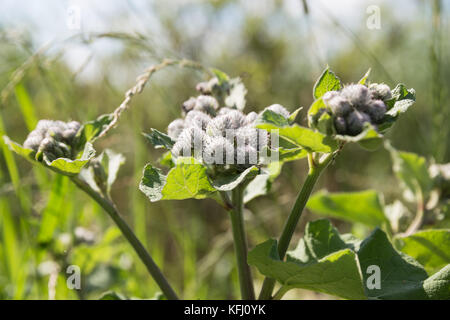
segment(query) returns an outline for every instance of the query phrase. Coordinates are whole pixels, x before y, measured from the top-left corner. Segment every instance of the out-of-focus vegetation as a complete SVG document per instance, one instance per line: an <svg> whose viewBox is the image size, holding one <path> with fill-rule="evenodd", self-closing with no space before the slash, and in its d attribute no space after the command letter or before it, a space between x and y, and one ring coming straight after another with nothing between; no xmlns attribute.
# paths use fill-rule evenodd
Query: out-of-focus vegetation
<svg viewBox="0 0 450 320"><path fill-rule="evenodd" d="M41 118L86 121L113 110L119 105L126 90L134 84L134 78L147 67L166 58L188 58L242 77L248 91L247 111L259 111L272 103L280 103L292 112L300 106L308 107L312 101L311 87L321 71L328 63L346 82L359 77L371 66L373 81L386 80L390 86L400 81L417 90L417 103L388 134L392 144L399 149L414 152L440 163L450 162L448 117L450 112L448 84L450 77L448 8L440 1L400 1L396 4L381 2L381 29L369 30L366 26L366 7L373 3L363 4L351 24L320 1L287 1L298 8L297 14L282 1L264 1L260 8L245 5L240 1L222 0L218 1L189 1L153 2L138 10L131 0L106 30L77 34L63 41L55 41L45 46L35 38L33 28L18 33L9 26L0 24L0 133L21 142ZM99 207L78 190L64 177L51 174L14 156L1 140L0 170L0 299L96 299L106 290L116 290L130 297L151 298L158 289L117 229ZM191 70L172 68L156 74L142 93L134 98L131 108L124 113L117 128L106 138L98 142L98 150L111 146L125 155L126 162L112 191L113 198L149 251L184 298L235 298L239 296L232 246L232 238L226 212L212 200L150 203L137 188L145 163L156 161L162 154L148 145L140 133L153 127L165 131L167 124L177 116L181 103L195 93L191 90L203 75ZM319 186L332 191L354 191L373 188L382 192L390 204L401 193L392 172L390 155L385 149L371 154L352 144L335 162L321 179ZM250 247L270 237L277 237L306 173L305 163L298 161L284 166L281 177L275 182L269 195L247 204L246 219ZM66 285L66 267L77 264L82 270L82 290L69 290ZM96 49L74 68L68 58L74 56L73 48ZM369 231L365 227L334 220L339 229L363 235ZM299 239L305 222L315 217L307 211L296 234ZM412 15L405 17L394 13L407 5ZM296 291L307 298L322 298L326 296Z"/></svg>

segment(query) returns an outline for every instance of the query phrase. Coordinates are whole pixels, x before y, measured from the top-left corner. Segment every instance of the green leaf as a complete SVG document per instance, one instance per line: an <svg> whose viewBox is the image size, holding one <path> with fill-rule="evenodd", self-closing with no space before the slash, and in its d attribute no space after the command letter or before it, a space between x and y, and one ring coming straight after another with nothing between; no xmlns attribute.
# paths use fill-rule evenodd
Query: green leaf
<svg viewBox="0 0 450 320"><path fill-rule="evenodd" d="M313 95L315 99L317 99L323 96L326 92L331 91L335 91L340 90L342 86L341 83L340 79L327 67L317 81L314 86L313 91Z"/></svg>
<svg viewBox="0 0 450 320"><path fill-rule="evenodd" d="M100 296L99 300L129 300L127 297L122 294L118 293L114 291L109 291L104 293Z"/></svg>
<svg viewBox="0 0 450 320"><path fill-rule="evenodd" d="M162 148L171 149L175 143L175 141L171 140L173 139L166 134L165 134L157 130L152 128L149 134L143 133L142 133L147 140L157 149Z"/></svg>
<svg viewBox="0 0 450 320"><path fill-rule="evenodd" d="M78 132L77 135L79 138L79 145L78 143L79 148L83 148L86 142L90 142L93 143L98 137L107 127L113 120L114 117L113 114L105 114L100 116L95 120L90 121L83 124L83 125Z"/></svg>
<svg viewBox="0 0 450 320"><path fill-rule="evenodd" d="M265 195L268 193L271 187L272 181L271 183L271 178L269 173L265 173L261 174L258 174L246 187L244 191L244 203L246 203L260 196Z"/></svg>
<svg viewBox="0 0 450 320"><path fill-rule="evenodd" d="M357 142L362 147L368 150L374 150L378 148L382 144L383 140L383 136L377 131L373 125L366 123L362 132L355 136L340 135L336 135L336 139L341 141L350 142Z"/></svg>
<svg viewBox="0 0 450 320"><path fill-rule="evenodd" d="M77 159L73 160L66 158L58 158L51 162L45 162L50 168L59 173L71 176L78 174L82 169L95 155L95 151L91 143L85 143L85 148L81 156Z"/></svg>
<svg viewBox="0 0 450 320"><path fill-rule="evenodd" d="M117 177L117 174L122 164L124 164L125 160L124 156L109 149L105 149L100 155L92 160L98 162L101 167L95 170L92 165L84 168L80 173L81 178L89 184L92 188L98 192L105 191L109 195L111 188Z"/></svg>
<svg viewBox="0 0 450 320"><path fill-rule="evenodd" d="M393 169L398 179L401 181L402 185L414 195L416 195L418 191L421 191L424 197L428 194L432 186L432 180L429 174L425 158L416 154L408 152L398 151L392 147L388 142L384 145L390 151L393 163Z"/></svg>
<svg viewBox="0 0 450 320"><path fill-rule="evenodd" d="M235 188L240 184L246 181L249 181L259 174L259 169L255 166L253 166L248 168L244 171L240 173L232 174L227 173L219 174L212 179L211 178L212 186L219 191L229 191Z"/></svg>
<svg viewBox="0 0 450 320"><path fill-rule="evenodd" d="M289 124L292 124L298 121L301 121L299 120L300 116L300 113L303 108L304 107L299 107L299 108L294 111L294 112L290 114L289 119L288 117Z"/></svg>
<svg viewBox="0 0 450 320"><path fill-rule="evenodd" d="M144 169L144 174L139 187L140 189L152 202L162 200L179 200L191 198L202 199L213 195L217 190L212 186L206 173L206 167L199 163L193 158L185 158L179 157L176 166L171 169L166 176L162 173L160 169L152 167L149 163Z"/></svg>
<svg viewBox="0 0 450 320"><path fill-rule="evenodd" d="M423 283L423 288L425 292L428 299L435 300L450 300L450 265L447 265L439 271L427 279Z"/></svg>
<svg viewBox="0 0 450 320"><path fill-rule="evenodd" d="M369 298L376 299L430 299L439 298L444 299L450 297L447 288L447 296L443 296L440 288L441 284L437 280L432 277L429 280L427 274L421 265L414 259L398 252L393 248L385 233L377 228L369 237L362 242L358 254L360 265L365 284L370 275L366 272L368 267L372 265L380 267L381 277L380 289L369 289L366 287L366 294ZM447 278L442 280L448 282L450 274L446 273ZM440 292L437 295L435 290Z"/></svg>
<svg viewBox="0 0 450 320"><path fill-rule="evenodd" d="M378 193L373 190L369 190L360 192L338 193L329 193L323 190L314 194L309 200L307 204L307 208L313 211L326 216L333 217L352 222L357 222L362 223L371 227L381 226L387 220L384 214L382 202Z"/></svg>
<svg viewBox="0 0 450 320"><path fill-rule="evenodd" d="M229 76L227 74L220 70L215 68L210 68L210 70L217 78L219 82L219 85L222 85L230 80Z"/></svg>
<svg viewBox="0 0 450 320"><path fill-rule="evenodd" d="M139 188L152 202L158 201L163 198L162 191L166 183L166 177L160 169L154 167L150 164L147 164L144 169L143 176L140 183Z"/></svg>
<svg viewBox="0 0 450 320"><path fill-rule="evenodd" d="M91 143L86 143L85 147L83 152L77 159L73 160L66 158L58 158L51 162L43 161L45 162L39 162L34 159L35 152L31 149L24 148L24 147L11 140L6 136L3 137L5 143L9 146L10 149L19 155L34 163L37 163L45 166L61 174L72 176L78 174L81 170L95 155L95 151Z"/></svg>
<svg viewBox="0 0 450 320"><path fill-rule="evenodd" d="M318 121L321 115L320 110L327 110L328 108L324 103L322 98L319 98L314 101L310 107L308 111L308 123L309 127L314 128L316 128L317 124Z"/></svg>
<svg viewBox="0 0 450 320"><path fill-rule="evenodd" d="M302 288L325 293L349 299L365 299L355 257L355 253L348 249L341 250L330 254L318 260L305 265L296 263L295 252L289 252L290 260L286 262L281 261L277 252L277 240L268 240L254 248L249 254L248 259L248 263L257 267L260 272L267 277L276 279L288 290L294 288Z"/></svg>
<svg viewBox="0 0 450 320"><path fill-rule="evenodd" d="M302 147L306 149L310 152L322 152L327 153L332 152L338 148L337 142L330 137L322 134L322 133L314 131L308 128L302 127L296 124L290 126L282 127L278 127L272 124L267 123L261 124L261 123L256 125L257 128L264 129L269 131L274 130L278 130L279 136L296 145Z"/></svg>
<svg viewBox="0 0 450 320"><path fill-rule="evenodd" d="M335 134L335 131L332 116L326 112L325 112L320 115L320 116L317 121L317 123L315 127L318 131L326 135L331 135Z"/></svg>
<svg viewBox="0 0 450 320"><path fill-rule="evenodd" d="M399 250L415 259L424 266L427 271L431 274L448 264L450 264L450 229L432 229L417 232L412 235L405 237L400 237L396 239L396 246Z"/></svg>
<svg viewBox="0 0 450 320"><path fill-rule="evenodd" d="M279 155L279 160L282 162L286 162L293 161L304 158L307 156L308 152L307 150L301 147L299 147L291 149L286 149L281 147L278 149Z"/></svg>
<svg viewBox="0 0 450 320"><path fill-rule="evenodd" d="M331 224L327 219L319 219L308 223L305 228L305 234L301 241L304 241L304 246L303 244L297 247L297 249L288 256L288 259L299 258L302 263L310 262L310 260L318 260L334 252L345 249L354 249L354 241L348 243Z"/></svg>
<svg viewBox="0 0 450 320"><path fill-rule="evenodd" d="M303 288L321 292L349 299L450 299L450 264L443 268L433 276L429 277L421 265L414 259L402 253L397 252L392 246L384 232L377 228L362 242L349 235L340 235L326 219L308 223L305 231L305 235L295 250L287 253L287 258L285 262L280 260L277 249L277 242L271 239L257 246L249 253L248 260L249 264L254 265L264 275L280 282L284 291L294 288ZM368 267L379 266L380 288L369 288L368 284L372 283L373 274Z"/></svg>
<svg viewBox="0 0 450 320"><path fill-rule="evenodd" d="M7 136L3 136L4 143L8 146L10 150L23 157L31 161L34 161L34 154L35 154L34 150L25 148L19 144L13 141Z"/></svg>
<svg viewBox="0 0 450 320"><path fill-rule="evenodd" d="M416 97L415 90L411 88L412 89L407 89L404 84L398 84L392 91L392 99L387 102L389 110L387 111L387 115L394 117L396 117L401 114L407 111L409 107L411 107L415 102Z"/></svg>
<svg viewBox="0 0 450 320"><path fill-rule="evenodd" d="M279 128L284 127L289 125L289 120L282 115L274 112L271 110L266 109L260 114L259 115L256 121L257 126L258 124L265 125L265 124L272 125Z"/></svg>
<svg viewBox="0 0 450 320"><path fill-rule="evenodd" d="M371 71L371 69L370 67L363 77L359 80L358 84L360 84L365 85L367 80L370 75Z"/></svg>
<svg viewBox="0 0 450 320"><path fill-rule="evenodd" d="M158 160L160 164L169 168L171 168L175 165L173 160L172 155L170 151L168 151L164 153Z"/></svg>
<svg viewBox="0 0 450 320"><path fill-rule="evenodd" d="M41 218L39 226L39 232L37 238L38 244L47 244L54 239L54 233L59 224L61 225L62 216L63 216L62 212L64 211L66 205L66 201L65 197L68 191L68 184L69 180L62 175L56 175L54 179L51 191L45 208L41 214Z"/></svg>

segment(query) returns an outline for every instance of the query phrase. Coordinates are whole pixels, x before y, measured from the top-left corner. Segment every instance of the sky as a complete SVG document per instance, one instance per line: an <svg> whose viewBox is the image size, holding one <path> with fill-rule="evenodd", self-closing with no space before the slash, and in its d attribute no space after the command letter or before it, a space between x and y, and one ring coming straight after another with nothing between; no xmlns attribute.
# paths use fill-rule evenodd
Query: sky
<svg viewBox="0 0 450 320"><path fill-rule="evenodd" d="M16 0L0 0L0 26L14 32L27 31L32 34L37 48L51 41L58 42L80 33L125 32L138 32L148 36L163 39L164 28L158 23L153 8L159 7L167 14L177 14L180 8L188 8L187 13L180 16L180 20L189 36L195 36L207 21L208 5L199 7L194 4L206 2L198 0L156 0L152 1L138 0L42 0L38 1ZM328 12L349 30L360 29L373 11L368 12L373 5L385 8L388 3L390 13L380 12L381 30L373 29L374 34L383 30L383 14L390 14L400 21L427 14L420 11L419 0L400 0L396 1L378 0L309 0L309 26L314 26L313 33L317 43L316 53L324 57L347 43L341 38L337 39L332 28L333 24L328 15L323 12ZM244 12L248 14L263 18L269 15L273 8L273 0L240 0L226 10L218 26L214 41L228 45L234 28L238 28ZM94 49L96 58L92 60L84 75L85 78L94 78L98 70L96 66L103 55L113 54L121 47L114 41L102 41L99 45L89 48L75 43L66 51L65 58L69 66L76 70L87 60ZM285 0L283 6L284 15L294 20L298 19L299 23L305 23L303 7L300 0ZM276 27L283 24L282 20L274 23L274 33L278 30L287 31ZM222 46L216 46L218 51L223 50ZM164 46L163 41L159 45Z"/></svg>

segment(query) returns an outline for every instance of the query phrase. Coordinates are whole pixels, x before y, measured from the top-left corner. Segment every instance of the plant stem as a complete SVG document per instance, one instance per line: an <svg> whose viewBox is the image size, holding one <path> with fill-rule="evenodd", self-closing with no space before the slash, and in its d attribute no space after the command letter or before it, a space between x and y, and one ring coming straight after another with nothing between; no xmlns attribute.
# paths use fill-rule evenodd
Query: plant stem
<svg viewBox="0 0 450 320"><path fill-rule="evenodd" d="M278 251L280 259L283 259L289 246L291 240L305 206L321 173L328 165L334 157L334 153L326 154L322 161L318 163L314 159L312 154L308 154L309 171L306 179L298 195L293 208L286 222L278 243ZM260 300L267 300L272 298L272 292L275 285L275 279L268 278L266 277L263 284L259 297Z"/></svg>
<svg viewBox="0 0 450 320"><path fill-rule="evenodd" d="M229 212L231 220L233 237L239 277L240 287L242 299L249 300L255 300L255 296L251 273L250 268L247 262L247 254L248 250L243 217L243 188L239 186L232 190L232 205L233 207Z"/></svg>
<svg viewBox="0 0 450 320"><path fill-rule="evenodd" d="M400 234L399 236L403 237L407 237L419 230L423 222L424 214L424 203L423 194L421 190L419 188L416 194L417 202L417 210L416 215L410 225L405 232Z"/></svg>
<svg viewBox="0 0 450 320"><path fill-rule="evenodd" d="M113 202L94 190L84 181L77 177L72 177L71 180L82 190L92 198L104 209L117 225L125 237L132 246L139 257L146 267L149 272L160 288L167 299L172 300L178 300L178 297L169 283L143 245L136 236L132 230L121 216Z"/></svg>

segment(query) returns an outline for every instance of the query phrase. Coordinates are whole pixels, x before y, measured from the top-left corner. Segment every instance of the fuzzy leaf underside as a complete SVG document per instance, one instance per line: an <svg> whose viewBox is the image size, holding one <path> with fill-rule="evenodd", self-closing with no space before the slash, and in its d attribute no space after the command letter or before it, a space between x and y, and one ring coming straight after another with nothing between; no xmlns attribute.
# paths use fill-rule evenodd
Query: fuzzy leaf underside
<svg viewBox="0 0 450 320"><path fill-rule="evenodd" d="M229 191L237 187L238 185L247 180L248 181L252 179L258 175L259 170L256 166L252 166L241 173L231 174L221 174L217 175L214 179L211 179L212 186L219 191Z"/></svg>

